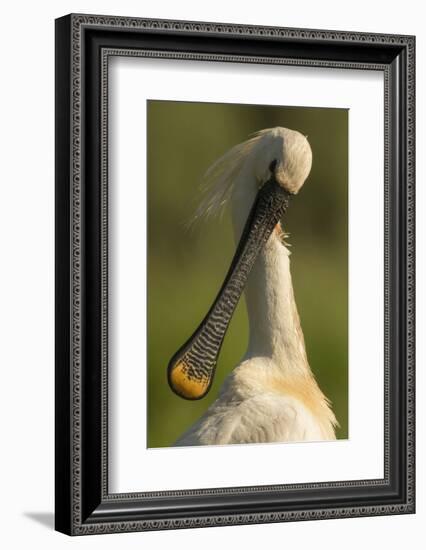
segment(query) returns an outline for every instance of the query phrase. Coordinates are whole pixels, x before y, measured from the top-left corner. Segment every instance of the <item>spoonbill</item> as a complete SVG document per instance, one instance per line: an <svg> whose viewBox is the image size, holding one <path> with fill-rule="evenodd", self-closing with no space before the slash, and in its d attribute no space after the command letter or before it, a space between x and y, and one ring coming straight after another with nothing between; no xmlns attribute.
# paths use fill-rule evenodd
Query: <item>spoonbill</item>
<svg viewBox="0 0 426 550"><path fill-rule="evenodd" d="M334 440L338 424L329 401L319 388L308 362L303 334L294 296L290 267L290 255L280 221L292 196L297 194L310 173L312 162L312 152L307 138L298 131L278 127L259 131L248 140L234 147L212 165L207 172L207 192L196 213L196 218L218 212L227 201L231 203L235 236L238 244L233 260L220 290L209 311L192 336L173 356L168 365L168 381L172 390L184 399L194 400L203 398L211 388L218 357L227 328L244 289L249 321L249 342L246 354L225 380L217 398L201 417L174 444L178 446L213 445L277 442Z"/></svg>

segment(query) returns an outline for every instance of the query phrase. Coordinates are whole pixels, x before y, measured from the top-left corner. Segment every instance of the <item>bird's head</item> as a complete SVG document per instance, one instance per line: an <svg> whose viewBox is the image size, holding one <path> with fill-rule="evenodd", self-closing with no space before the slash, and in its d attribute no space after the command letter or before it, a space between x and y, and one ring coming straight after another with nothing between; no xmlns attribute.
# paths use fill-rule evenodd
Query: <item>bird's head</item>
<svg viewBox="0 0 426 550"><path fill-rule="evenodd" d="M210 187L195 217L200 217L216 212L232 197L233 207L242 221L242 227L238 228L239 243L227 275L217 297L206 316L190 339L173 356L168 366L168 380L173 391L185 399L200 399L206 395L211 386L219 352L228 326L257 256L285 211L290 197L298 193L309 174L312 162L312 152L306 137L296 131L283 128L274 128L260 131L251 139L233 148L214 164L206 173Z"/></svg>
<svg viewBox="0 0 426 550"><path fill-rule="evenodd" d="M297 131L281 127L259 131L246 141L235 146L212 164L206 172L203 180L202 191L202 196L191 222L211 217L218 213L229 203L231 198L239 210L243 209L244 202L250 208L259 189L273 176L277 184L290 194L297 194L310 173L312 162L312 151L306 136Z"/></svg>
<svg viewBox="0 0 426 550"><path fill-rule="evenodd" d="M312 153L310 145L306 137L298 131L280 127L276 127L258 133L251 149L247 154L246 161L260 185L267 181L273 175L277 183L290 194L297 194L307 178L310 172L312 164Z"/></svg>

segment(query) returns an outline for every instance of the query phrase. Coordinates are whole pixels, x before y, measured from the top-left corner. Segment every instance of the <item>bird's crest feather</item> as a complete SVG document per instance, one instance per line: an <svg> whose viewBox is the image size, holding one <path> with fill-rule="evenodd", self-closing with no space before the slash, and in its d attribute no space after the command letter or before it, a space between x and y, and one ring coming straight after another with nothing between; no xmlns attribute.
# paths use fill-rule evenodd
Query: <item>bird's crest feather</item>
<svg viewBox="0 0 426 550"><path fill-rule="evenodd" d="M234 186L238 176L245 162L255 146L263 136L270 132L270 128L254 133L248 140L236 145L213 163L207 170L204 175L201 183L198 204L193 215L189 220L188 227L192 226L202 219L208 219L222 213L225 206L231 197Z"/></svg>

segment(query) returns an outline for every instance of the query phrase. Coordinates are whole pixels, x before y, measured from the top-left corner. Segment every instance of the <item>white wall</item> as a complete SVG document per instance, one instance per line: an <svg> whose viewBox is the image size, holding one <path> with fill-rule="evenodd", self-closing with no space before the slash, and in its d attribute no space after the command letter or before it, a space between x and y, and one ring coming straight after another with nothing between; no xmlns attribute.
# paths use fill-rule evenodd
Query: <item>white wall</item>
<svg viewBox="0 0 426 550"><path fill-rule="evenodd" d="M0 293L1 374L0 397L1 438L0 471L0 540L6 549L34 547L59 549L68 546L110 548L161 547L172 544L174 548L194 547L200 543L205 549L239 544L252 549L264 544L303 548L352 549L364 544L369 548L398 549L419 539L426 519L424 468L418 468L418 511L416 516L372 518L225 528L70 539L53 531L53 276L53 164L54 18L70 12L80 12L257 24L413 34L417 35L418 152L425 151L425 52L426 34L421 2L371 1L300 0L296 2L265 0L261 2L218 0L207 2L192 0L160 0L140 2L101 0L88 0L83 3L57 0L51 3L31 2L7 3L2 7L0 117L1 160L0 228L2 259ZM425 358L425 293L420 281L426 280L424 248L425 166L424 155L419 154L418 163L418 321L418 465L425 462L425 377L423 365Z"/></svg>

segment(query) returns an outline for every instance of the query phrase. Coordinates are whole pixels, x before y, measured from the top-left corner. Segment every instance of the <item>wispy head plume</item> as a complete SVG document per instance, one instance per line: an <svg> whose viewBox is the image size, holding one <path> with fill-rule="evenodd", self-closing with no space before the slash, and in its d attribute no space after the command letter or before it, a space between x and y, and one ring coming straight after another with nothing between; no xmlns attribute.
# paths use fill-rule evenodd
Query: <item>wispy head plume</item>
<svg viewBox="0 0 426 550"><path fill-rule="evenodd" d="M240 172L243 166L256 144L269 130L262 130L252 135L250 139L235 146L214 162L207 170L203 176L197 201L198 203L194 213L185 225L189 229L193 228L200 220L207 220L215 216L220 216L229 200Z"/></svg>

